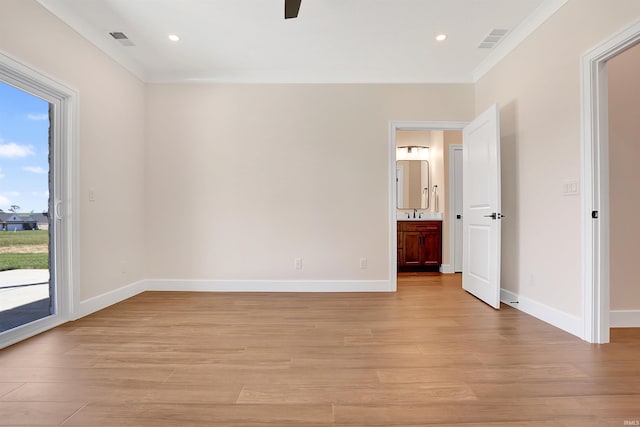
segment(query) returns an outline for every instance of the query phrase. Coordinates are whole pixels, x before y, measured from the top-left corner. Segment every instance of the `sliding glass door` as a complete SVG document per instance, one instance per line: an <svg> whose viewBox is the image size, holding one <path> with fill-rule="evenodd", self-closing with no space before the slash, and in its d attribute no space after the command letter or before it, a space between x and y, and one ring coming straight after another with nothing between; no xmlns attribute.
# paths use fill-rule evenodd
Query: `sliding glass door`
<svg viewBox="0 0 640 427"><path fill-rule="evenodd" d="M48 101L0 80L0 333L31 323L55 313L55 276L52 272L55 243L55 224L52 220L52 194L55 189L55 171L51 164L53 139L52 116L54 110Z"/></svg>

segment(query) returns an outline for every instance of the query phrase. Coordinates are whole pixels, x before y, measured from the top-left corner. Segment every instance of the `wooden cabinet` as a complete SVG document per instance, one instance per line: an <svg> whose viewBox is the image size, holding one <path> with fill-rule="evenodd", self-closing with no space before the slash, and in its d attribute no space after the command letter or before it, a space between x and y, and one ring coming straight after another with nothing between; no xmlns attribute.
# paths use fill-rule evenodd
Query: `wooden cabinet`
<svg viewBox="0 0 640 427"><path fill-rule="evenodd" d="M439 268L442 262L442 221L397 221L398 245L398 266L403 268L420 267L434 267Z"/></svg>

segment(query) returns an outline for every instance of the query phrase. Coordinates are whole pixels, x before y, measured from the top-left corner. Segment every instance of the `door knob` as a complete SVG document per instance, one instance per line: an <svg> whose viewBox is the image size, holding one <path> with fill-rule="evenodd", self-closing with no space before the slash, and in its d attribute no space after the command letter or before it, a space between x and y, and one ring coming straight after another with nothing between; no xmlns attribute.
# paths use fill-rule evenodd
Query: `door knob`
<svg viewBox="0 0 640 427"><path fill-rule="evenodd" d="M499 219L504 218L506 217L500 213L493 213L490 215L484 215L484 217L488 217L495 220L495 219Z"/></svg>
<svg viewBox="0 0 640 427"><path fill-rule="evenodd" d="M458 214L456 215L456 219L462 219L462 215Z"/></svg>

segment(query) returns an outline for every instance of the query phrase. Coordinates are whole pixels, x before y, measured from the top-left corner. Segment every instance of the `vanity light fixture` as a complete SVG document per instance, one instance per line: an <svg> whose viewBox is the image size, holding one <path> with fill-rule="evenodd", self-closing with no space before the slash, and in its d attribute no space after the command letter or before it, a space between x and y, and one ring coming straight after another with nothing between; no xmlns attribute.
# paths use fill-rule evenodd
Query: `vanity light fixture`
<svg viewBox="0 0 640 427"><path fill-rule="evenodd" d="M180 37L178 35L174 34L171 34L167 36L170 41L176 42L180 40Z"/></svg>
<svg viewBox="0 0 640 427"><path fill-rule="evenodd" d="M425 146L403 146L397 148L396 156L397 160L428 160L429 147Z"/></svg>
<svg viewBox="0 0 640 427"><path fill-rule="evenodd" d="M441 42L447 39L447 34L441 33L439 34L437 34L435 38L437 40L435 41Z"/></svg>

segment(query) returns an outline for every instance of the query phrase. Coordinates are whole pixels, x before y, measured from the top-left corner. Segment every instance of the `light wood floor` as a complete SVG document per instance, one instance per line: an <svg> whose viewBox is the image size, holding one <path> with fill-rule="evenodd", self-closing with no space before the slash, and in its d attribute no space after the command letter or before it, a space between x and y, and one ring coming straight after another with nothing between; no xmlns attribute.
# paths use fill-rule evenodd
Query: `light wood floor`
<svg viewBox="0 0 640 427"><path fill-rule="evenodd" d="M305 294L145 293L100 312L0 351L0 425L147 426L287 426L381 425L426 426L623 426L640 421L640 332L636 330L612 330L613 344L594 346L509 307L496 312L460 289L460 276L431 274L401 274L397 294Z"/></svg>

